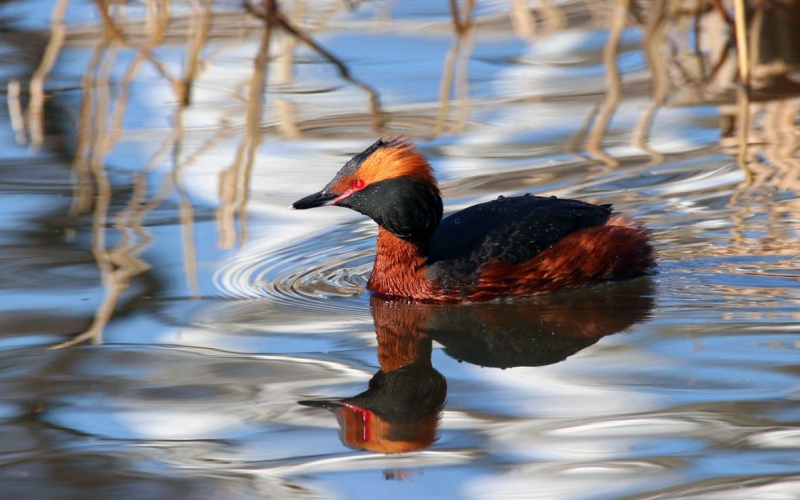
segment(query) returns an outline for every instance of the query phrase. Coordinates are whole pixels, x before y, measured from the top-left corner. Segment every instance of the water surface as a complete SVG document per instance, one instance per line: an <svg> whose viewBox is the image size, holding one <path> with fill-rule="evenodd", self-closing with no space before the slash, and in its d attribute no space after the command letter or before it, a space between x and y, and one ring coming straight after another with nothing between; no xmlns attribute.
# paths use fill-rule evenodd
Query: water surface
<svg viewBox="0 0 800 500"><path fill-rule="evenodd" d="M105 19L94 2L10 1L0 3L0 82L8 98L0 110L1 267L0 408L0 476L6 496L40 498L531 498L558 499L795 498L800 490L800 382L796 365L800 335L798 121L800 102L779 77L755 88L744 168L737 161L740 119L735 108L735 54L709 79L717 53L713 43L727 32L713 10L701 15L702 58L693 53L693 20L626 15L615 4L559 2L521 10L516 2L478 1L472 23L457 35L446 2L364 2L350 12L342 2L282 2L284 13L348 68L350 81L319 53L274 26L268 49L272 60L263 75L253 68L256 55L264 52L264 21L244 12L240 3L144 2L111 8ZM653 231L661 272L651 279L516 303L448 308L378 302L363 291L371 268L376 227L358 214L335 208L293 212L289 203L322 187L346 160L381 135L401 134L416 141L436 170L449 212L493 197L535 193L610 203L640 219ZM381 369L398 389L355 399L357 409L379 402L386 427L359 428L364 413L297 404L357 397ZM30 81L44 70L45 100L38 103ZM49 22L63 4L63 45Z"/></svg>

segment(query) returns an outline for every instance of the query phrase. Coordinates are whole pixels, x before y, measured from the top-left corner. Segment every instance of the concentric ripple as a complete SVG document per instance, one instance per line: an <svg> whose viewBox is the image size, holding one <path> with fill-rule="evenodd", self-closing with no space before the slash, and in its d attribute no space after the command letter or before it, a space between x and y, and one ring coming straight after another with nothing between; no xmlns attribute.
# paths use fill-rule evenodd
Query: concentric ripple
<svg viewBox="0 0 800 500"><path fill-rule="evenodd" d="M248 252L228 261L214 274L214 283L221 293L232 298L266 298L283 305L310 311L341 309L341 300L334 306L331 299L351 297L362 294L372 267L374 244L364 230L357 227L343 228L334 232L314 237L276 249L272 246L255 246Z"/></svg>

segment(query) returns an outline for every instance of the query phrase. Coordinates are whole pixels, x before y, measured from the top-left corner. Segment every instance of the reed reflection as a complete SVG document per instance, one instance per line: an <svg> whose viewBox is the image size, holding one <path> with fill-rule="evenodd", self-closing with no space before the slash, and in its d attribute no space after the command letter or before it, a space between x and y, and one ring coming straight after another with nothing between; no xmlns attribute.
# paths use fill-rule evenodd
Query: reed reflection
<svg viewBox="0 0 800 500"><path fill-rule="evenodd" d="M381 453L402 453L429 448L436 440L436 433L446 396L446 380L431 364L432 344L434 340L443 346L446 354L457 360L486 367L509 368L520 366L542 366L560 362L608 335L624 331L648 319L654 304L654 290L650 279L634 281L568 292L547 294L517 301L464 304L421 304L372 296L370 302L378 343L377 352L380 368L370 381L367 390L355 396L337 399L300 401L301 405L324 408L335 414L341 430L340 438L345 446Z"/></svg>

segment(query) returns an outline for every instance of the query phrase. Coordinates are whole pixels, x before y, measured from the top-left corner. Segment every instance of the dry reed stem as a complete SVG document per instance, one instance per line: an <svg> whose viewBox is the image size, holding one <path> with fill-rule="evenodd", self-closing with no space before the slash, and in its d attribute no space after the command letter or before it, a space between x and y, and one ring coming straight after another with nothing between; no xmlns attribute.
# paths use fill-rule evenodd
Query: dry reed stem
<svg viewBox="0 0 800 500"><path fill-rule="evenodd" d="M122 121L126 113L130 95L130 88L142 65L147 59L143 51L137 51L137 56L130 64L121 81L119 95L114 105L114 114L112 118L111 133L107 138L103 148L106 153L110 152L122 136ZM171 16L155 6L151 0L147 5L149 32L149 37L145 47L148 52L163 42Z"/></svg>
<svg viewBox="0 0 800 500"><path fill-rule="evenodd" d="M97 188L93 221L93 249L106 293L94 316L91 326L84 332L53 348L62 348L72 346L88 340L95 344L101 343L103 331L111 320L124 291L128 289L132 279L149 269L150 265L137 256L152 243L153 238L144 226L144 218L167 199L177 183L178 161L176 161L172 176L165 177L158 191L151 200L147 200L148 186L146 174L173 145L178 143L183 131L182 126L177 126L173 135L142 170L134 175L133 192L126 205L112 218L112 225L121 235L120 243L109 251L106 244L106 225L112 197L111 186L102 161L121 136L121 118L128 104L129 92L123 91L114 106L112 124L107 127L105 120L109 113L111 71L113 58L107 44L120 39L109 30L110 35L96 50L96 55L84 74L84 103L80 134L84 139L84 147L80 149L75 161L85 160ZM185 196L181 196L181 219L184 230L184 258L187 275L187 285L194 296L198 294L196 271L196 252L193 241L193 216ZM148 44L154 47L163 39L163 32L169 21L169 12L165 8L166 3L150 2L148 7L151 14L148 18L154 35ZM123 89L131 84L142 59L140 51L136 61L129 66L122 84ZM186 71L189 76L198 74L196 69ZM178 121L185 106L181 105L178 110ZM92 73L98 73L97 79L92 78ZM182 88L173 87L177 94ZM96 92L96 100L91 99Z"/></svg>
<svg viewBox="0 0 800 500"><path fill-rule="evenodd" d="M454 133L462 133L469 117L470 106L469 85L469 63L472 52L474 48L476 34L474 29L467 31L459 57L457 65L457 75L455 79L455 91L458 107L455 124L453 130Z"/></svg>
<svg viewBox="0 0 800 500"><path fill-rule="evenodd" d="M249 85L246 106L246 122L243 140L238 148L232 167L220 173L220 205L217 211L217 222L219 234L219 247L225 249L234 248L237 237L235 226L235 219L238 212L241 229L241 244L247 240L247 220L246 207L249 196L250 181L255 155L262 138L261 123L263 106L262 97L267 79L270 45L273 25L276 21L275 12L277 5L274 1L267 1L267 12L259 17L264 21L264 26L258 52L254 62L254 69Z"/></svg>
<svg viewBox="0 0 800 500"><path fill-rule="evenodd" d="M465 0L465 8L466 14L462 20L462 18L457 0L449 0L452 22L457 33L463 33L472 27L473 21L473 15L475 4L475 0Z"/></svg>
<svg viewBox="0 0 800 500"><path fill-rule="evenodd" d="M539 0L537 7L531 7L529 0L510 0L510 4L509 17L515 33L519 38L531 40L545 36L564 28L567 24L566 16L561 7L555 5L549 0ZM544 28L539 32L538 23L542 23Z"/></svg>
<svg viewBox="0 0 800 500"><path fill-rule="evenodd" d="M179 176L177 172L174 172L173 182L177 190L179 198L179 214L182 237L183 259L186 282L191 298L196 299L200 298L195 230L194 207L185 191L179 183Z"/></svg>
<svg viewBox="0 0 800 500"><path fill-rule="evenodd" d="M527 0L511 0L509 15L514 31L519 38L528 39L533 39L536 34L536 20L530 7ZM455 1L451 0L451 6Z"/></svg>
<svg viewBox="0 0 800 500"><path fill-rule="evenodd" d="M78 133L76 146L72 164L72 185L73 189L72 202L67 216L71 219L87 212L91 206L92 199L94 194L94 185L89 172L87 160L91 149L92 139L94 133L92 120L94 76L91 69L98 65L106 46L110 42L110 38L105 36L105 31L104 35L94 50L82 78L82 96L78 122ZM69 241L74 235L75 229L66 229L65 236Z"/></svg>
<svg viewBox="0 0 800 500"><path fill-rule="evenodd" d="M367 94L373 121L373 130L378 135L384 135L386 122L388 121L388 116L382 109L378 93L369 85L352 76L349 68L338 58L313 39L312 37L293 25L281 12L276 5L272 12L266 13L261 12L252 5L252 0L245 0L245 6L251 14L268 22L274 22L283 29L306 45L336 67L342 79L360 88Z"/></svg>
<svg viewBox="0 0 800 500"><path fill-rule="evenodd" d="M288 37L287 46L277 58L275 67L276 73L275 81L278 86L288 86L294 79L295 50L299 42L297 38L293 37ZM280 133L285 137L295 139L301 137L301 131L296 122L295 117L295 106L292 100L284 98L276 98L276 113L278 116L278 125ZM302 26L305 15L305 0L300 0L294 3L295 8L291 18L298 20L298 24Z"/></svg>
<svg viewBox="0 0 800 500"><path fill-rule="evenodd" d="M469 55L473 45L474 37L474 1L467 1L466 6L467 10L464 20L460 20L457 0L451 0L451 13L455 38L454 42L446 57L439 92L439 107L434 128L430 138L438 137L443 132L448 117L451 99L451 91L454 81L455 67L461 55L461 65L463 72L460 76L467 81L459 86L460 101L462 105L462 113L468 102L468 69ZM467 46L466 55L462 55L463 46Z"/></svg>
<svg viewBox="0 0 800 500"><path fill-rule="evenodd" d="M727 10L723 5L721 0L707 0L723 19L728 25L733 25L734 20L730 16Z"/></svg>
<svg viewBox="0 0 800 500"><path fill-rule="evenodd" d="M787 99L765 104L767 116L764 120L764 127L767 137L765 144L764 151L768 164L778 167L785 179L780 185L781 189L800 192L800 140L800 134L795 125L795 118L800 115L800 99Z"/></svg>
<svg viewBox="0 0 800 500"><path fill-rule="evenodd" d="M100 343L102 332L112 315L121 291L116 280L113 264L106 246L106 223L111 201L111 185L97 153L105 131L104 120L108 96L107 85L103 85L103 77L108 75L108 56L111 38L103 36L103 41L96 49L95 55L84 73L83 97L82 102L89 107L82 109L82 114L86 112L80 125L91 125L91 132L79 129L79 134L84 134L85 157L76 155L76 161L85 162L96 190L94 198L94 212L92 222L92 251L99 270L105 293L103 300L97 309L90 327L70 340L51 347L56 349L65 348L90 340L94 344Z"/></svg>
<svg viewBox="0 0 800 500"><path fill-rule="evenodd" d="M550 0L539 0L539 7L542 12L542 17L544 18L547 28L544 32L551 33L563 29L567 24L565 16L561 9Z"/></svg>
<svg viewBox="0 0 800 500"><path fill-rule="evenodd" d="M20 100L21 86L19 80L11 79L7 85L7 102L10 124L15 136L15 141L19 144L24 144L26 140L25 131L25 121Z"/></svg>
<svg viewBox="0 0 800 500"><path fill-rule="evenodd" d="M197 0L192 0L191 30L188 36L187 47L187 55L184 66L184 76L179 87L179 102L184 106L190 104L192 89L201 67L200 61L201 51L207 42L212 18L212 13L210 0L203 0L202 7Z"/></svg>
<svg viewBox="0 0 800 500"><path fill-rule="evenodd" d="M651 74L651 92L650 103L638 122L633 134L633 144L648 153L653 164L658 163L663 159L663 155L649 146L649 136L653 121L659 109L665 105L669 94L669 77L666 57L663 51L666 39L666 31L668 18L667 13L670 4L665 0L654 0L650 5L650 15L644 28L644 35L642 46Z"/></svg>
<svg viewBox="0 0 800 500"><path fill-rule="evenodd" d="M31 144L35 148L40 148L44 140L44 126L43 115L45 95L44 90L44 84L57 59L63 45L66 34L66 30L63 22L69 0L58 0L54 6L50 24L51 28L51 35L39 66L34 72L29 84L30 101L28 107L28 126Z"/></svg>
<svg viewBox="0 0 800 500"><path fill-rule="evenodd" d="M181 226L184 270L187 287L192 298L196 299L200 297L199 287L196 244L194 225L194 208L189 198L181 184L181 174L186 165L182 159L181 153L185 129L183 121L184 112L192 101L192 91L194 87L194 82L199 75L202 65L201 56L203 48L207 45L212 19L212 5L209 0L203 0L202 5L196 0L192 0L192 9L191 32L187 38L187 56L184 71L183 84L180 88L179 103L174 122L174 128L172 182L178 194L180 226Z"/></svg>
<svg viewBox="0 0 800 500"><path fill-rule="evenodd" d="M438 137L444 130L444 126L449 112L451 87L453 83L455 65L460 45L461 34L457 34L455 42L449 51L445 59L444 68L440 84L439 95L439 108L436 119L434 130L432 131L431 138Z"/></svg>
<svg viewBox="0 0 800 500"><path fill-rule="evenodd" d="M114 41L110 40L103 56L100 60L96 71L98 75L93 88L96 95L96 107L93 114L95 121L93 143L87 160L89 169L96 186L95 205L92 228L92 246L94 255L101 273L101 279L106 292L103 302L97 312L92 327L83 335L94 344L100 344L102 340L102 332L112 316L122 291L115 269L114 260L107 248L106 238L107 234L106 222L108 217L112 195L110 180L103 164L105 153L102 146L105 142L107 131L106 121L111 96L109 91L111 71L116 54ZM120 244L125 243L124 238Z"/></svg>
<svg viewBox="0 0 800 500"><path fill-rule="evenodd" d="M565 151L576 155L589 160L591 158L585 155L581 148L581 144L583 144L588 134L590 127L596 118L600 108L600 104L595 104L583 119L579 127L570 137L565 146Z"/></svg>
<svg viewBox="0 0 800 500"><path fill-rule="evenodd" d="M734 6L735 12L734 23L739 72L739 85L737 93L737 101L739 112L738 122L739 142L739 149L737 157L737 161L745 176L745 185L749 185L753 182L752 173L747 164L748 136L750 125L750 116L749 112L750 98L751 61L749 53L749 41L747 36L746 15L744 0L734 0Z"/></svg>
<svg viewBox="0 0 800 500"><path fill-rule="evenodd" d="M630 0L616 0L619 4L614 10L608 39L603 51L603 63L606 70L606 81L607 87L605 101L595 121L587 139L586 150L592 157L603 162L608 168L615 168L619 166L618 161L606 153L601 146L601 142L606 132L611 119L616 111L621 97L621 80L616 60L618 54L621 37L626 24L626 19L630 5Z"/></svg>
<svg viewBox="0 0 800 500"><path fill-rule="evenodd" d="M584 0L584 4L586 11L590 17L588 24L603 27L607 26L609 22L609 9L612 11L610 15L613 19L616 8L616 5L620 0L601 1L591 0ZM631 0L627 0L629 4Z"/></svg>
<svg viewBox="0 0 800 500"><path fill-rule="evenodd" d="M704 0L699 0L694 12L693 35L694 42L693 45L695 57L700 63L700 77L701 81L705 80L706 73L702 48L702 28L701 24L702 18L702 9L704 6Z"/></svg>
<svg viewBox="0 0 800 500"><path fill-rule="evenodd" d="M200 295L199 291L197 265L197 256L194 226L194 208L189 198L181 184L181 174L186 165L182 157L183 140L185 135L184 114L191 99L180 100L174 118L173 125L174 133L169 143L172 147L173 165L170 178L172 185L178 194L179 214L184 270L187 287L192 298L197 299ZM188 77L192 70L187 69L186 73ZM182 95L187 98L187 93Z"/></svg>
<svg viewBox="0 0 800 500"><path fill-rule="evenodd" d="M761 255L787 256L797 258L797 244L795 235L788 231L785 223L786 217L800 213L800 204L793 200L786 203L774 204L765 200L765 208L768 217L766 223L761 219L753 219L752 215L759 196L763 196L768 200L772 190L800 192L800 136L797 132L794 121L800 110L800 99L795 97L781 100L751 104L750 113L760 125L751 127L749 149L751 156L764 156L764 162L752 161L747 164L752 176L752 183L739 185L729 201L728 206L731 211L733 244L724 250L729 254L757 253ZM746 236L750 232L767 231L766 237ZM790 261L785 264L790 269L795 268Z"/></svg>
<svg viewBox="0 0 800 500"><path fill-rule="evenodd" d="M386 122L388 121L388 114L383 111L379 96L376 90L371 86L359 80L352 76L348 67L335 56L317 42L307 35L295 28L285 20L280 13L276 13L277 17L282 27L299 39L326 59L337 68L341 77L350 83L360 88L367 94L373 120L373 130L378 135L384 135Z"/></svg>
<svg viewBox="0 0 800 500"><path fill-rule="evenodd" d="M241 243L246 243L249 239L249 231L247 205L249 200L253 166L255 162L256 153L263 138L261 131L261 125L263 110L263 103L262 98L266 87L272 27L268 22L262 41L262 51L256 56L254 77L251 84L248 102L246 136L246 159L244 168L241 193L237 210L239 214L241 226Z"/></svg>
<svg viewBox="0 0 800 500"><path fill-rule="evenodd" d="M103 21L104 26L118 41L142 55L146 60L152 64L158 73L172 84L174 91L179 85L177 79L171 75L164 64L158 58L154 56L150 48L146 46L141 46L129 40L122 30L118 27L116 22L108 11L108 3L104 0L94 0Z"/></svg>

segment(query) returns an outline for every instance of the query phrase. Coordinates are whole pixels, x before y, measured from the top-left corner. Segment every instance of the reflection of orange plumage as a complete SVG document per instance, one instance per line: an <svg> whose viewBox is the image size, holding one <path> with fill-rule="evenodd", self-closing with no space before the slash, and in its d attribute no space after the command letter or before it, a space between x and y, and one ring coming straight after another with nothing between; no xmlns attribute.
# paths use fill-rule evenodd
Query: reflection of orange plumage
<svg viewBox="0 0 800 500"><path fill-rule="evenodd" d="M446 397L446 381L431 363L433 339L442 345L445 353L461 361L487 366L506 368L516 366L540 366L559 362L611 334L622 331L647 318L653 305L650 280L636 280L605 290L594 288L556 294L546 294L519 301L460 304L423 303L372 296L370 302L377 339L377 354L381 368L370 381L368 390L352 397L330 400L301 401L303 405L328 409L336 415L341 430L340 439L349 447L383 453L402 453L426 448L435 443L440 414Z"/></svg>
<svg viewBox="0 0 800 500"><path fill-rule="evenodd" d="M380 415L367 410L343 407L335 412L342 430L341 437L344 444L350 447L386 454L405 453L430 447L436 441L436 431L439 418L436 414L407 423L393 423L384 419Z"/></svg>
<svg viewBox="0 0 800 500"><path fill-rule="evenodd" d="M326 408L335 414L340 425L342 442L349 447L387 454L408 452L430 447L435 441L440 414L446 395L446 383L444 377L431 366L432 340L419 329L424 326L424 317L410 310L398 308L392 304L375 303L373 309L378 346L378 358L381 368L370 381L368 390L353 397L330 401L302 401L304 405Z"/></svg>
<svg viewBox="0 0 800 500"><path fill-rule="evenodd" d="M293 207L301 209L331 204L347 207L369 216L379 224L375 264L367 288L377 294L427 301L457 302L490 300L499 297L528 295L651 274L654 267L654 255L647 233L642 226L626 216L612 212L609 205L598 206L574 200L528 196L504 198L470 207L442 220L442 200L431 169L423 155L407 141L379 140L347 163L323 190L296 202Z"/></svg>

